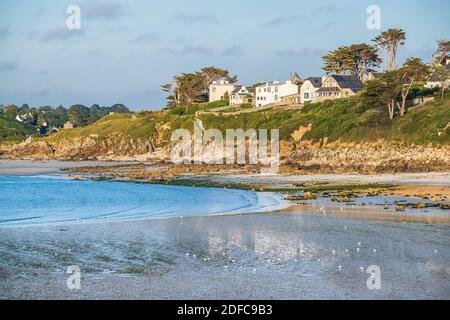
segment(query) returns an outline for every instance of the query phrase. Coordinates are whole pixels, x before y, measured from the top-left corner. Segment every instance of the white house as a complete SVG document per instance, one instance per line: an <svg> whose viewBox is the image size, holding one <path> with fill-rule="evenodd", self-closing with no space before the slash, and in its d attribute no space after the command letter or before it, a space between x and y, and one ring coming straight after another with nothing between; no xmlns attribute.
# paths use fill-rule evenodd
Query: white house
<svg viewBox="0 0 450 320"><path fill-rule="evenodd" d="M222 100L225 98L225 94L228 93L229 96L233 90L234 90L236 86L235 85L230 83L229 81L221 79L222 80L219 80L213 81L209 88L209 102L218 101L218 100Z"/></svg>
<svg viewBox="0 0 450 320"><path fill-rule="evenodd" d="M234 105L246 103L253 103L255 90L251 87L243 86L238 85L231 93L230 96L230 105Z"/></svg>
<svg viewBox="0 0 450 320"><path fill-rule="evenodd" d="M435 74L432 74L425 85L426 88L431 88L429 89L435 88L439 88L443 85L445 89L450 87L450 78L443 82L443 83L437 78ZM440 64L445 67L446 67L449 72L450 72L450 57L446 57L442 63Z"/></svg>
<svg viewBox="0 0 450 320"><path fill-rule="evenodd" d="M304 82L300 89L300 103L303 104L307 102L312 102L315 98L315 94L317 90L321 88L323 79L320 77L308 77Z"/></svg>
<svg viewBox="0 0 450 320"><path fill-rule="evenodd" d="M256 87L256 98L255 105L258 107L274 103L282 102L282 98L290 95L294 95L299 93L299 86L295 84L290 80L287 81L282 83L277 81L272 82L263 84Z"/></svg>

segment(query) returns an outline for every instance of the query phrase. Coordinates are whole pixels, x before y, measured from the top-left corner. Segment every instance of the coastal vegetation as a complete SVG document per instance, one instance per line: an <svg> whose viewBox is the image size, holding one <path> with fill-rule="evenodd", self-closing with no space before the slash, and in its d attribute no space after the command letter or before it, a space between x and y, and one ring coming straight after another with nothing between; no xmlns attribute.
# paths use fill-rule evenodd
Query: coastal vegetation
<svg viewBox="0 0 450 320"><path fill-rule="evenodd" d="M0 107L0 141L18 141L23 140L28 136L44 134L63 128L65 123L69 122L75 127L83 127L93 123L105 116L111 113L121 113L126 114L131 113L127 107L121 104L116 104L109 107L101 106L95 104L89 107L79 104L73 105L68 108L61 106L56 107L48 106L32 107L27 104L20 106L12 104L4 107Z"/></svg>

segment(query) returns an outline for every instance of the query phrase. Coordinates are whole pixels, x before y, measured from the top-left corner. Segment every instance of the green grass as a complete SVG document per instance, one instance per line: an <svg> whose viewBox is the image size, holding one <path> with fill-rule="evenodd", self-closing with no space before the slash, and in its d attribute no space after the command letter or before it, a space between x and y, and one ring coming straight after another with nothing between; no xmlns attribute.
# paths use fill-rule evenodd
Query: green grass
<svg viewBox="0 0 450 320"><path fill-rule="evenodd" d="M24 140L27 136L32 135L37 133L34 127L26 125L18 121L5 118L0 115L0 141L19 141Z"/></svg>
<svg viewBox="0 0 450 320"><path fill-rule="evenodd" d="M358 95L352 98L309 104L300 110L264 110L236 115L231 115L224 113L217 115L205 113L199 116L205 129L215 128L225 133L226 129L280 129L280 138L284 140L292 140L291 134L301 126L312 124L312 130L304 135L303 139L318 141L323 138L327 137L328 141L357 142L375 141L381 139L395 143L416 144L425 144L432 143L437 145L450 144L450 95L446 94L444 101L437 99L423 106L413 108L403 117L396 116L393 120L389 120L386 108L382 106L367 105ZM82 128L63 130L45 139L56 140L88 137L89 136L104 139L113 135L122 135L129 139L148 139L153 136L157 128L166 127L162 138L161 147L169 142L171 133L176 129L183 128L193 132L193 122L196 118L195 110L205 110L223 105L226 101L219 101L214 103L193 105L183 108L184 112L179 112L177 108L166 111L144 111L134 115L124 114L119 114L107 116L93 124ZM22 124L12 123L20 127L12 130L18 130L23 135L25 129ZM8 130L1 122L2 130Z"/></svg>

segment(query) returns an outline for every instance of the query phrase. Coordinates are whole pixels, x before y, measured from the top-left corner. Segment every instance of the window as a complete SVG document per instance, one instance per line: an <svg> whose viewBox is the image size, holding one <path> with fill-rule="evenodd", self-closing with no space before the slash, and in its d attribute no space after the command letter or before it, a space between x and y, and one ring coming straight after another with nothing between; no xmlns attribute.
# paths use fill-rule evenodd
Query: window
<svg viewBox="0 0 450 320"><path fill-rule="evenodd" d="M267 92L267 90L268 89L264 88L264 92Z"/></svg>
<svg viewBox="0 0 450 320"><path fill-rule="evenodd" d="M309 98L309 93L304 93L304 98L307 99Z"/></svg>
<svg viewBox="0 0 450 320"><path fill-rule="evenodd" d="M216 87L212 87L212 92L215 92L216 91Z"/></svg>
<svg viewBox="0 0 450 320"><path fill-rule="evenodd" d="M270 94L271 91L271 87L268 87L268 91Z"/></svg>
<svg viewBox="0 0 450 320"><path fill-rule="evenodd" d="M275 95L275 101L278 101L278 95Z"/></svg>
<svg viewBox="0 0 450 320"><path fill-rule="evenodd" d="M278 92L278 86L275 87L275 92Z"/></svg>

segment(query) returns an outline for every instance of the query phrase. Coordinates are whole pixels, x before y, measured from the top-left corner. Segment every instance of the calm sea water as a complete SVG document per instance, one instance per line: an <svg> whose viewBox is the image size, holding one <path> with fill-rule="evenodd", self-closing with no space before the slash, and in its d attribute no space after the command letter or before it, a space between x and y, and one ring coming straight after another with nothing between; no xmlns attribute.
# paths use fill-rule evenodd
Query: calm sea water
<svg viewBox="0 0 450 320"><path fill-rule="evenodd" d="M256 193L239 190L142 184L105 181L101 182L89 181L78 181L62 178L45 176L23 177L0 176L0 226L11 225L80 222L107 219L122 219L126 220L180 216L205 215L228 213L256 212L273 210L280 207L283 202L278 195Z"/></svg>

